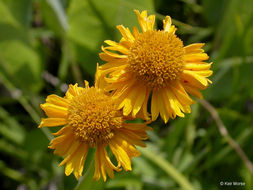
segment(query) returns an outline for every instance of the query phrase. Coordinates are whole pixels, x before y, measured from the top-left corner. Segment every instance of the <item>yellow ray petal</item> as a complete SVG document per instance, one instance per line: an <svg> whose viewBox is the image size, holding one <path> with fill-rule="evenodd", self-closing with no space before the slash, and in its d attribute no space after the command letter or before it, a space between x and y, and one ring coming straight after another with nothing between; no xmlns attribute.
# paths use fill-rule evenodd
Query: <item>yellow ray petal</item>
<svg viewBox="0 0 253 190"><path fill-rule="evenodd" d="M71 162L67 162L65 168L65 175L68 176L73 172L74 168L73 167L73 163Z"/></svg>
<svg viewBox="0 0 253 190"><path fill-rule="evenodd" d="M105 182L107 178L105 169L106 165L104 156L102 148L103 149L105 148L101 146L97 146L97 150L100 158L100 171L102 175L103 179L104 183Z"/></svg>
<svg viewBox="0 0 253 190"><path fill-rule="evenodd" d="M66 96L69 100L70 99L74 96L77 96L79 93L78 87L79 89L78 84L74 84L76 85L69 85L68 91L66 92Z"/></svg>
<svg viewBox="0 0 253 190"><path fill-rule="evenodd" d="M147 88L146 93L143 105L141 108L141 112L139 112L140 114L136 116L142 118L145 120L150 120L149 114L150 115L147 111L147 107L148 101L150 94L150 90L148 89Z"/></svg>
<svg viewBox="0 0 253 190"><path fill-rule="evenodd" d="M144 147L147 145L141 140L144 140L148 138L148 137L147 133L145 136L141 136L135 131L125 130L127 129L122 128L118 130L117 135L126 140L130 143L138 146Z"/></svg>
<svg viewBox="0 0 253 190"><path fill-rule="evenodd" d="M184 87L188 93L189 93L194 96L195 96L200 99L204 98L203 97L200 91L198 91L200 90L196 88L188 85L184 85Z"/></svg>
<svg viewBox="0 0 253 190"><path fill-rule="evenodd" d="M182 105L190 105L194 103L194 102L188 95L185 91L181 91L181 90L175 87L173 87L172 85L169 87L170 89L176 97L180 102Z"/></svg>
<svg viewBox="0 0 253 190"><path fill-rule="evenodd" d="M192 71L184 70L181 75L181 78L186 81L192 85L197 87L201 89L202 89L208 86L208 83L206 78L197 74L196 74Z"/></svg>
<svg viewBox="0 0 253 190"><path fill-rule="evenodd" d="M65 98L60 97L56 95L52 94L52 95L47 96L46 101L48 103L50 103L58 106L65 107L67 108L69 105L69 100Z"/></svg>
<svg viewBox="0 0 253 190"><path fill-rule="evenodd" d="M80 151L79 151L81 146L83 145L79 143L78 143L77 147L72 146L68 152L68 156L66 158L68 157L68 159L66 159L66 162L62 161L59 166L60 166L66 163L65 171L65 175L68 176L74 171L76 162L78 158Z"/></svg>
<svg viewBox="0 0 253 190"><path fill-rule="evenodd" d="M155 90L153 90L151 102L151 111L152 121L155 121L157 118L159 114L158 98L158 92Z"/></svg>
<svg viewBox="0 0 253 190"><path fill-rule="evenodd" d="M93 178L95 181L99 180L101 175L100 168L101 163L100 158L100 151L99 153L100 149L97 148L100 146L97 146L95 156L95 170Z"/></svg>
<svg viewBox="0 0 253 190"><path fill-rule="evenodd" d="M99 56L102 60L107 61L116 61L122 59L120 60L124 60L127 61L127 57L123 58L122 57L120 58L115 57L110 55L106 53L99 53Z"/></svg>
<svg viewBox="0 0 253 190"><path fill-rule="evenodd" d="M137 38L140 33L139 32L137 28L137 27L134 26L133 29L133 34L134 38Z"/></svg>
<svg viewBox="0 0 253 190"><path fill-rule="evenodd" d="M136 95L138 92L138 90L134 84L131 86L126 86L120 93L120 96L116 98L118 98L119 105L118 108L119 109L123 108L123 113L125 116L129 115L129 114L132 110ZM119 94L117 91L114 96L116 96L118 94Z"/></svg>
<svg viewBox="0 0 253 190"><path fill-rule="evenodd" d="M72 131L71 127L67 126L63 127L58 131L54 133L51 133L55 136L59 136L60 135L72 133Z"/></svg>
<svg viewBox="0 0 253 190"><path fill-rule="evenodd" d="M45 103L40 105L41 109L43 109L45 113L48 117L57 118L66 118L68 113L68 111L66 107L63 107L59 106L49 103Z"/></svg>
<svg viewBox="0 0 253 190"><path fill-rule="evenodd" d="M118 25L117 28L120 32L124 38L126 40L132 43L133 43L135 39L129 29L124 27L123 25Z"/></svg>
<svg viewBox="0 0 253 190"><path fill-rule="evenodd" d="M205 53L188 53L190 54L185 54L184 57L185 61L188 62L194 62L201 61L209 59L209 56Z"/></svg>
<svg viewBox="0 0 253 190"><path fill-rule="evenodd" d="M208 70L210 69L212 63L203 63L205 64L201 63L203 64L193 63L186 63L184 67L185 70L191 70L195 71Z"/></svg>
<svg viewBox="0 0 253 190"><path fill-rule="evenodd" d="M69 137L65 139L65 142L57 143L59 144L54 144L50 146L49 147L49 148L54 149L55 149L54 152L54 154L57 154L61 156L64 156L70 148L74 140L74 138L70 136Z"/></svg>
<svg viewBox="0 0 253 190"><path fill-rule="evenodd" d="M125 135L129 137L128 142L139 146L146 146L144 145L146 144L141 141L144 140L148 139L148 133L147 135L146 131L140 130L129 130L129 129L127 130L126 128L122 128L121 127L120 132L125 133ZM136 142L134 141L131 142L131 139L135 139L142 142L142 143L137 142L139 143L137 144L132 142Z"/></svg>
<svg viewBox="0 0 253 190"><path fill-rule="evenodd" d="M147 22L147 11L142 11L141 14L138 10L134 10L137 16L139 24L143 32L146 32L148 30L146 20Z"/></svg>
<svg viewBox="0 0 253 190"><path fill-rule="evenodd" d="M170 16L166 16L164 20L163 21L163 27L164 31L169 32L170 28L172 23L171 18Z"/></svg>
<svg viewBox="0 0 253 190"><path fill-rule="evenodd" d="M123 65L127 65L127 61L126 61L123 59L117 59L119 60L110 61L105 64L101 66L99 66L100 71L101 70L105 70L109 69L113 67L118 67Z"/></svg>
<svg viewBox="0 0 253 190"><path fill-rule="evenodd" d="M130 114L133 109L133 105L135 101L136 96L138 92L138 89L134 87L133 87L131 91L129 93L127 97L123 100L119 106L120 107L118 108L123 107L123 114L126 116Z"/></svg>
<svg viewBox="0 0 253 190"><path fill-rule="evenodd" d="M174 110L171 107L170 102L165 92L166 91L161 89L159 90L160 94L159 92L158 102L160 115L164 122L167 123L169 119L169 118L173 118L173 120L176 114L174 114Z"/></svg>
<svg viewBox="0 0 253 190"><path fill-rule="evenodd" d="M169 89L165 90L165 95L166 95L168 99L170 104L170 108L175 112L175 114L181 117L184 117L184 115L181 111L180 109L182 106L175 96L171 91L172 90Z"/></svg>
<svg viewBox="0 0 253 190"><path fill-rule="evenodd" d="M151 15L147 17L147 22L146 20L147 25L147 29L149 30L153 30L154 25L155 21L155 15Z"/></svg>
<svg viewBox="0 0 253 190"><path fill-rule="evenodd" d="M118 145L112 138L111 141L109 143L110 148L112 152L116 158L119 163L121 163L121 164L125 171L127 171L132 170L131 165L131 161L129 157L123 148Z"/></svg>
<svg viewBox="0 0 253 190"><path fill-rule="evenodd" d="M67 152L66 156L63 161L58 165L61 166L68 162L72 157L73 155L80 145L79 141L73 141L73 143Z"/></svg>
<svg viewBox="0 0 253 190"><path fill-rule="evenodd" d="M138 94L134 97L136 98L133 108L132 115L134 117L136 117L136 115L140 110L144 102L146 94L146 90L147 90L145 86L143 85L141 85L138 89L139 93L136 93Z"/></svg>
<svg viewBox="0 0 253 190"><path fill-rule="evenodd" d="M86 157L88 153L88 145L86 143L82 143L82 145L81 143L78 149L75 153L72 159L73 166L74 170L74 174L77 180L78 180L80 176L82 176L83 167Z"/></svg>
<svg viewBox="0 0 253 190"><path fill-rule="evenodd" d="M185 51L186 54L191 53L200 53L204 51L201 49L205 44L206 43L193 43L195 44L191 44L189 45L184 47Z"/></svg>
<svg viewBox="0 0 253 190"><path fill-rule="evenodd" d="M40 125L38 126L39 128L47 126L48 127L53 127L63 125L67 124L66 123L66 119L64 118L42 118L41 121Z"/></svg>
<svg viewBox="0 0 253 190"><path fill-rule="evenodd" d="M50 146L48 147L53 149L55 146L56 145L63 142L67 139L73 137L73 134L71 133L66 133L62 135L58 137L57 137L50 141Z"/></svg>
<svg viewBox="0 0 253 190"><path fill-rule="evenodd" d="M141 131L152 130L152 128L145 125L147 125L147 122L139 124L133 123L125 123L123 124L124 128L129 129L127 130L137 131Z"/></svg>
<svg viewBox="0 0 253 190"><path fill-rule="evenodd" d="M194 73L204 77L208 77L212 75L213 71L209 70L204 70L200 71L194 71Z"/></svg>
<svg viewBox="0 0 253 190"><path fill-rule="evenodd" d="M122 53L127 55L128 53L129 55L129 49L126 48L120 44L110 40L105 40L105 44L106 43L111 46L107 47L104 48L110 50L118 51Z"/></svg>
<svg viewBox="0 0 253 190"><path fill-rule="evenodd" d="M120 138L119 136L115 136L114 140L118 143L118 145L124 149L129 157L130 158L139 156L140 154L135 147L135 146L124 139Z"/></svg>
<svg viewBox="0 0 253 190"><path fill-rule="evenodd" d="M127 58L127 55L123 55L115 53L113 53L109 51L108 52L104 46L101 47L102 51L103 51L108 55L115 58Z"/></svg>

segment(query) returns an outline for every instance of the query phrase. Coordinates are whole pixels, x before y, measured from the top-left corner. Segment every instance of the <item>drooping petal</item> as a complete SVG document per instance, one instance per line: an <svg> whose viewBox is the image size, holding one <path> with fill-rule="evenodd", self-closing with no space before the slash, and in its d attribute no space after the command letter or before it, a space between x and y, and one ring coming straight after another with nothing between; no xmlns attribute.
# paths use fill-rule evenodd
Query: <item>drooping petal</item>
<svg viewBox="0 0 253 190"><path fill-rule="evenodd" d="M82 172L83 172L84 165L88 152L89 147L88 146L86 143L82 143L79 147L79 148L76 152L74 157L72 161L74 164L73 163L74 170L74 174L77 180L78 179L82 176Z"/></svg>
<svg viewBox="0 0 253 190"><path fill-rule="evenodd" d="M192 85L197 87L201 89L203 89L208 86L208 82L206 78L197 74L196 73L192 71L184 70L182 74L181 75L182 80L184 80L191 84Z"/></svg>
<svg viewBox="0 0 253 190"><path fill-rule="evenodd" d="M144 102L146 95L146 90L147 90L145 86L141 85L138 90L138 91L143 92L138 94L137 94L135 102L133 106L132 116L135 117L136 117L136 115L140 110Z"/></svg>
<svg viewBox="0 0 253 190"><path fill-rule="evenodd" d="M160 107L158 107L160 114L161 118L163 119L165 123L167 123L170 117L169 114L170 114L168 109L167 111L166 108L165 101L166 103L168 99L167 98L164 94L164 90L160 89L162 90L159 90L158 97L157 96L158 106Z"/></svg>
<svg viewBox="0 0 253 190"><path fill-rule="evenodd" d="M97 145L95 157L95 171L93 179L97 181L100 177L102 175L104 181L106 181L107 177L107 173L110 178L114 178L114 170L119 172L121 169L117 167L113 164L108 156L107 152L105 149L105 145L101 144Z"/></svg>
<svg viewBox="0 0 253 190"><path fill-rule="evenodd" d="M169 101L170 107L173 111L175 115L182 117L184 117L184 115L181 111L180 108L182 108L182 106L180 102L178 100L174 94L170 89L166 89L164 92L165 94L165 98L166 96Z"/></svg>
<svg viewBox="0 0 253 190"><path fill-rule="evenodd" d="M125 171L127 171L132 170L131 165L131 161L125 150L114 141L116 140L111 139L111 141L109 143L110 148L112 152L116 158L119 163L121 164Z"/></svg>
<svg viewBox="0 0 253 190"><path fill-rule="evenodd" d="M187 92L196 97L200 99L204 98L203 97L199 89L199 88L194 87L186 84L183 85Z"/></svg>
<svg viewBox="0 0 253 190"><path fill-rule="evenodd" d="M75 141L74 139L73 143L68 150L64 159L59 165L60 166L64 165L65 164L71 159L73 155L80 145L80 142L79 141ZM66 168L65 171L66 173Z"/></svg>
<svg viewBox="0 0 253 190"><path fill-rule="evenodd" d="M156 120L159 114L158 98L158 92L155 90L153 90L151 102L151 111L152 121Z"/></svg>
<svg viewBox="0 0 253 190"><path fill-rule="evenodd" d="M127 130L123 128L118 130L120 131L117 134L117 136L121 136L120 137L135 145L143 147L146 147L145 143L141 140L144 140L148 138L148 136L146 133L145 136L141 136L138 132L137 134L136 131L132 132L134 131Z"/></svg>
<svg viewBox="0 0 253 190"><path fill-rule="evenodd" d="M169 87L170 89L176 97L180 102L182 105L190 105L194 103L194 102L188 95L185 91L186 90L181 91L179 88L175 87L173 87L172 85Z"/></svg>
<svg viewBox="0 0 253 190"><path fill-rule="evenodd" d="M120 136L115 136L114 141L115 139L115 142L125 150L129 158L136 157L140 155L139 150L138 152L135 146L124 139L119 137Z"/></svg>

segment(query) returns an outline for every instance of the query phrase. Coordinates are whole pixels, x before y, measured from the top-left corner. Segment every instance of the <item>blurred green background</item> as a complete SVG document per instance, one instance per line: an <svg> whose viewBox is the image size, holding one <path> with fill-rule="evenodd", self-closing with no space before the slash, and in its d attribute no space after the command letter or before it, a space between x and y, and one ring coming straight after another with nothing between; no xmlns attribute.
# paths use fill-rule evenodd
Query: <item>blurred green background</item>
<svg viewBox="0 0 253 190"><path fill-rule="evenodd" d="M82 84L82 80L87 80L93 84L94 75L97 62L102 63L98 56L101 46L106 39L119 40L121 36L114 26L121 24L131 28L137 25L137 19L133 9L148 10L149 14L156 14L158 28L162 27L162 20L165 15L170 15L178 29L177 34L183 40L185 45L196 42L202 42L206 43L205 49L210 56L210 61L215 62L212 66L214 73L211 79L213 83L204 93L204 98L214 106L231 136L240 146L252 162L253 158L252 140L253 135L253 0L61 0L0 0L0 155L0 189L35 190L67 190L74 189L77 183L73 175L66 177L62 167L57 166L62 158L53 155L52 150L46 149L49 141L51 129L36 129L43 114L38 105L44 102L47 95L52 94L63 95L70 83L77 83ZM147 142L149 150L157 155L151 160L147 153L133 160L133 172L121 172L116 174L115 179L100 184L97 188L88 185L82 189L133 190L181 189L177 182L160 163L170 165L176 169L176 173L183 175L196 190L237 189L253 190L253 176L232 147L227 143L227 139L221 135L214 120L206 109L198 103L192 106L192 113L183 118L177 118L168 122L165 127L161 119L151 124L155 128L150 134L150 138ZM221 186L220 181L234 181L245 182L245 186Z"/></svg>

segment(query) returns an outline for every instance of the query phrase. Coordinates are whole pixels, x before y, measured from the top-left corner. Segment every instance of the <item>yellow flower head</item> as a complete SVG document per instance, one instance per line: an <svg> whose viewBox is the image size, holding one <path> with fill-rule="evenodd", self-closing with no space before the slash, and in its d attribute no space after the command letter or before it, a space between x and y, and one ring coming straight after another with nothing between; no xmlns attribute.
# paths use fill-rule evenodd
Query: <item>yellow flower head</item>
<svg viewBox="0 0 253 190"><path fill-rule="evenodd" d="M101 80L105 80L107 84L105 90L113 92L113 97L118 99L118 109L123 109L124 116L130 114L135 118L138 114L146 119L150 119L147 112L147 101L152 93L151 104L151 112L152 120L156 120L159 114L166 123L170 117L174 119L177 116L184 117L184 113L191 113L190 105L195 102L188 96L190 94L202 99L202 96L199 90L205 89L211 81L206 78L213 74L210 69L211 63L203 62L209 58L202 48L205 44L201 43L192 44L184 47L183 42L175 34L176 28L171 23L171 18L167 15L163 21L163 30L159 30L153 29L155 20L155 15L148 16L146 11L140 12L135 10L142 32L139 32L135 26L133 32L121 25L117 26L118 29L123 36L119 43L108 40L104 41L110 46L102 47L103 53L100 53L100 58L108 63L99 67L98 71L100 74Z"/></svg>
<svg viewBox="0 0 253 190"><path fill-rule="evenodd" d="M68 176L73 172L77 180L82 174L83 168L89 148L96 148L95 159L95 167L94 180L98 180L102 174L102 177L105 182L107 173L110 178L114 178L114 171L120 171L122 166L125 171L131 170L131 158L139 155L140 154L136 149L135 145L142 146L146 145L141 141L148 137L146 131L151 129L144 124L125 123L125 118L120 110L118 110L114 99L104 94L102 90L98 88L98 84L91 88L86 81L85 84L86 88L78 87L77 83L73 86L71 84L64 98L54 95L49 95L46 100L46 103L40 105L48 117L49 118L43 118L39 126L40 127L48 126L47 127L64 126L57 132L52 134L56 136L50 143L49 149L55 149L54 153L64 156L64 160L60 164L60 166L66 164L65 173ZM118 163L117 167L113 164L108 156L106 149L109 146Z"/></svg>

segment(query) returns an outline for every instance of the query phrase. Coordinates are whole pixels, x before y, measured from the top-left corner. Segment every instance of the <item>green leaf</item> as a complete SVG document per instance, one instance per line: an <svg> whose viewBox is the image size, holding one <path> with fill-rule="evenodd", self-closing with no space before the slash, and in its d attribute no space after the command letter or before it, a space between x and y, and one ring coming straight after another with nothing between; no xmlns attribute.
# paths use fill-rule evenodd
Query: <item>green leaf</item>
<svg viewBox="0 0 253 190"><path fill-rule="evenodd" d="M10 81L16 86L20 88L23 88L31 90L36 90L40 87L41 77L41 70L40 66L41 66L40 58L37 53L32 47L25 43L20 40L13 39L6 41L0 41L0 50L1 54L0 59L0 76L6 77Z"/></svg>
<svg viewBox="0 0 253 190"><path fill-rule="evenodd" d="M151 150L147 148L139 148L140 152L147 158L152 162L162 169L167 175L175 180L178 184L182 188L186 190L192 190L194 189L192 185L183 174L178 171L174 166L165 159L159 155L155 153Z"/></svg>
<svg viewBox="0 0 253 190"><path fill-rule="evenodd" d="M142 184L140 180L141 179L139 179L134 176L130 177L129 176L124 178L122 177L123 178L118 178L108 181L106 185L107 188L120 188L125 187L126 189L127 190L141 190L142 188Z"/></svg>
<svg viewBox="0 0 253 190"><path fill-rule="evenodd" d="M68 10L68 15L70 28L68 32L68 41L72 44L69 44L69 51L73 52L74 58L74 62L78 62L82 67L85 70L92 76L93 76L96 70L96 64L99 60L97 54L101 51L100 48L104 40L108 39L115 40L117 35L119 38L119 33L116 29L116 25L123 24L126 26L131 28L134 25L138 26L137 18L133 10L139 8L144 9L153 10L153 5L152 0L143 0L145 1L131 0L128 1L124 0L109 0L111 1L98 0L94 1L90 0L85 1L81 0L73 0L70 2L70 6Z"/></svg>
<svg viewBox="0 0 253 190"><path fill-rule="evenodd" d="M60 0L41 0L42 13L44 18L44 20L49 28L55 32L58 36L63 36L67 30L69 26L68 25L67 18L65 12L65 11L63 8L63 6Z"/></svg>
<svg viewBox="0 0 253 190"><path fill-rule="evenodd" d="M30 22L29 16L25 15L30 13L28 7L31 6L30 1L26 1L27 5L26 6L20 1L16 4L12 1L0 1L0 76L11 82L15 86L19 88L23 88L31 90L35 90L39 89L40 85L41 77L40 75L41 71L41 63L40 58L38 54L31 44L28 31L26 24ZM5 15L1 15L2 13Z"/></svg>
<svg viewBox="0 0 253 190"><path fill-rule="evenodd" d="M20 1L12 0L1 0L0 3L0 23L7 23L12 25L13 26L17 26L27 28L30 26L30 22L32 14L32 7L31 0L24 0Z"/></svg>
<svg viewBox="0 0 253 190"><path fill-rule="evenodd" d="M33 129L33 130L26 134L25 142L24 143L24 149L31 154L38 153L36 152L41 152L47 150L47 147L49 143L47 138L45 136L40 129L36 128L38 129Z"/></svg>
<svg viewBox="0 0 253 190"><path fill-rule="evenodd" d="M11 116L7 111L0 107L0 121L2 121L2 123L0 129L0 133L5 137L17 144L22 144L24 140L25 131L24 130L20 124L14 119L16 118L11 117Z"/></svg>
<svg viewBox="0 0 253 190"><path fill-rule="evenodd" d="M98 181L94 181L93 179L95 167L94 158L95 154L95 150L91 149L90 148L88 155L88 157L85 162L85 166L84 170L85 172L83 176L79 179L79 181L74 190L82 190L91 189L102 190L104 185L104 183L100 177L100 180Z"/></svg>

